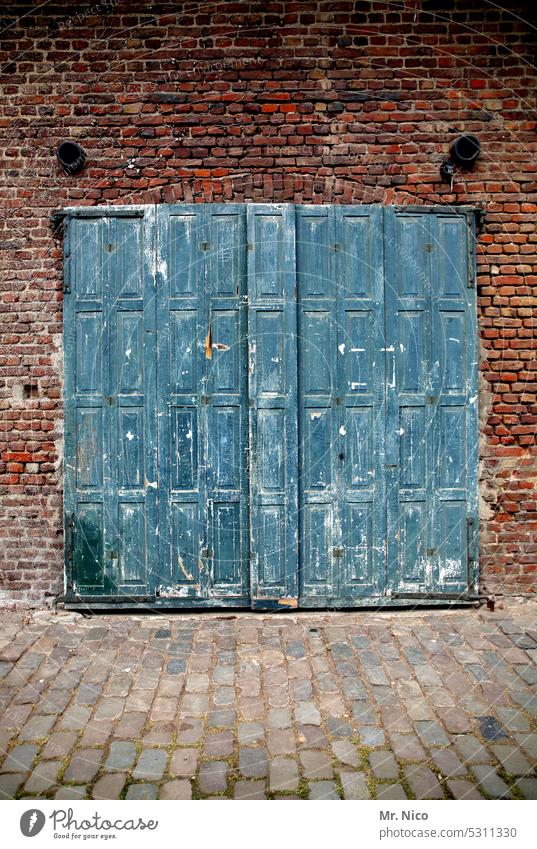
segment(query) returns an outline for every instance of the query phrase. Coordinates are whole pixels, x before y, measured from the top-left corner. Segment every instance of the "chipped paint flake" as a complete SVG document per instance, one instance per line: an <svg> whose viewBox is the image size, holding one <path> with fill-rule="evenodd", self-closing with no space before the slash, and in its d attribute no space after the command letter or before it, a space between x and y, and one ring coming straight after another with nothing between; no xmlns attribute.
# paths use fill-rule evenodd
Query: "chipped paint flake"
<svg viewBox="0 0 537 849"><path fill-rule="evenodd" d="M134 438L134 434L129 430L126 434L126 439L130 441L132 441Z"/></svg>
<svg viewBox="0 0 537 849"><path fill-rule="evenodd" d="M343 343L339 345L338 348L341 354L344 355L345 351L345 343Z"/></svg>
<svg viewBox="0 0 537 849"><path fill-rule="evenodd" d="M345 436L347 433L346 428L343 426L341 426L339 430L339 433L343 436Z"/></svg>

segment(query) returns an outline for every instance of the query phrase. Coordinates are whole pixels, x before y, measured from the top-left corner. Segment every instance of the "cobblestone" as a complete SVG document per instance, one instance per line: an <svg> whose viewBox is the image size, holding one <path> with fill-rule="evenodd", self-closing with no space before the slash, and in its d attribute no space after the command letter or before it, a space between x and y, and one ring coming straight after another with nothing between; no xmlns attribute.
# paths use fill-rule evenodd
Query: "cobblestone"
<svg viewBox="0 0 537 849"><path fill-rule="evenodd" d="M28 622L17 611L4 613L2 708L0 719L0 798L31 796L69 800L81 798L188 799L195 795L249 799L309 797L323 799L407 799L406 787L415 798L536 798L537 706L533 638L526 636L535 617L525 605L499 615L483 610L408 612L404 614L359 612L289 615L240 614L229 622L210 614L161 617L157 625L143 615L87 621L73 613L41 614Z"/></svg>

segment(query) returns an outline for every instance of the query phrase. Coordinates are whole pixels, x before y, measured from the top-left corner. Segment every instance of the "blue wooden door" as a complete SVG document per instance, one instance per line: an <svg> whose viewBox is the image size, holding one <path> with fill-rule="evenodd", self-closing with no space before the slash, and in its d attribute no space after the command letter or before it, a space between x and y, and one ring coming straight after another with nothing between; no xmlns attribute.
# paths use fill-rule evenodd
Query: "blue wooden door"
<svg viewBox="0 0 537 849"><path fill-rule="evenodd" d="M384 593L385 553L384 433L385 413L384 293L382 208L369 206L303 207L297 210L298 348L300 429L299 434L300 533L300 604L318 606L336 603L348 603Z"/></svg>
<svg viewBox="0 0 537 849"><path fill-rule="evenodd" d="M400 597L423 598L456 596L476 588L477 469L477 369L472 217L461 212L354 206L231 205L225 204L70 210L65 224L65 492L67 585L70 593L84 598L153 600L156 605L281 607L368 604Z"/></svg>
<svg viewBox="0 0 537 849"><path fill-rule="evenodd" d="M477 495L477 358L472 217L452 212L425 213L385 209L387 362L386 481L388 496L388 592L393 595L456 595L475 589L476 575Z"/></svg>
<svg viewBox="0 0 537 849"><path fill-rule="evenodd" d="M83 596L146 596L151 582L151 571L157 558L157 477L155 395L155 317L151 246L154 238L154 212L152 208L126 208L120 211L87 210L72 214L65 222L65 295L64 299L65 403L65 488L64 495L68 592Z"/></svg>
<svg viewBox="0 0 537 849"><path fill-rule="evenodd" d="M233 205L158 206L157 311L158 341L158 374L157 405L159 460L159 521L160 561L153 588L160 599L209 604L225 602L246 603L249 599L247 365L245 246L245 208Z"/></svg>

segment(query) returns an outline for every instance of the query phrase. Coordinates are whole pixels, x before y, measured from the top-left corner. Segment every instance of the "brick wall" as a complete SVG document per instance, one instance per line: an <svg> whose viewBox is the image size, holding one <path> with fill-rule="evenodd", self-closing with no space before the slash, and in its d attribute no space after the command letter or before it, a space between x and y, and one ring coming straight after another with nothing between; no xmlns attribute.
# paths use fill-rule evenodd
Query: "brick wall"
<svg viewBox="0 0 537 849"><path fill-rule="evenodd" d="M479 318L481 363L481 506L480 551L484 586L498 593L534 592L537 585L537 462L534 435L537 418L535 337L537 169L535 37L533 3L502 1L507 10L476 0L392 0L388 3L317 0L313 2L145 2L129 0L72 3L60 0L38 11L26 0L1 7L3 96L0 106L1 228L0 237L2 332L0 343L0 556L4 577L2 600L41 603L62 587L61 472L62 420L61 391L62 273L61 242L53 238L48 221L51 211L68 205L149 202L273 201L304 203L486 203L488 227L479 240ZM452 189L439 181L439 167L453 138L462 130L478 134L484 151L473 172L458 176ZM63 138L78 138L89 154L83 174L67 177L55 162L54 149Z"/></svg>

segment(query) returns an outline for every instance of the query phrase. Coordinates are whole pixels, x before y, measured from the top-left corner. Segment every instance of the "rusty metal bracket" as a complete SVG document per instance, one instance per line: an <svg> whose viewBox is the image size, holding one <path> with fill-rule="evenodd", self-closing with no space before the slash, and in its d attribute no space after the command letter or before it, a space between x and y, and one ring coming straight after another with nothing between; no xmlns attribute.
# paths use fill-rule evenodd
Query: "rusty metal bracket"
<svg viewBox="0 0 537 849"><path fill-rule="evenodd" d="M59 210L55 210L50 216L49 220L53 235L59 237L63 235L63 231L64 221L66 217L66 212Z"/></svg>

